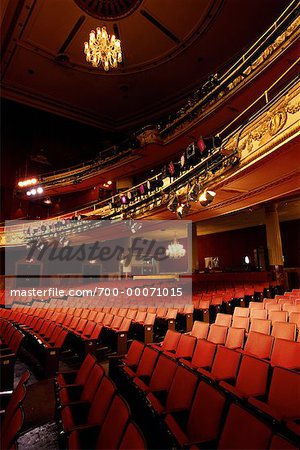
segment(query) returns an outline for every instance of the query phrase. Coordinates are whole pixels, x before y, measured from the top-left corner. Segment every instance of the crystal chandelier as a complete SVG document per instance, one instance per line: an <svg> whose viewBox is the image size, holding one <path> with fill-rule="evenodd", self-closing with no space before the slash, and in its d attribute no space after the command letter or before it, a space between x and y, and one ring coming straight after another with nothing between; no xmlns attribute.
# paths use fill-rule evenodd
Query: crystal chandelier
<svg viewBox="0 0 300 450"><path fill-rule="evenodd" d="M169 244L167 249L166 250L166 255L171 258L177 259L185 256L186 252L182 244L179 243L175 237L174 240Z"/></svg>
<svg viewBox="0 0 300 450"><path fill-rule="evenodd" d="M116 39L115 35L110 36L107 32L106 27L101 28L97 26L96 31L92 30L89 35L89 42L84 42L84 52L86 56L86 61L91 63L93 67L98 67L102 64L105 71L109 71L110 68L116 68L118 64L122 62L122 54L121 43L119 39Z"/></svg>

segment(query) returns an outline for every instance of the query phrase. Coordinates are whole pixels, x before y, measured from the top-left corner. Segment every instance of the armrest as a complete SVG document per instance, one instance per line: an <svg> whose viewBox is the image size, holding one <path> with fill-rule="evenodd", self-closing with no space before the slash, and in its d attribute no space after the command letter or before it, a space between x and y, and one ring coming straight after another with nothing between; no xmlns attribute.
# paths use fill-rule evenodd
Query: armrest
<svg viewBox="0 0 300 450"><path fill-rule="evenodd" d="M11 354L0 355L0 361L8 358L12 359L16 357L17 356L13 353L9 353Z"/></svg>

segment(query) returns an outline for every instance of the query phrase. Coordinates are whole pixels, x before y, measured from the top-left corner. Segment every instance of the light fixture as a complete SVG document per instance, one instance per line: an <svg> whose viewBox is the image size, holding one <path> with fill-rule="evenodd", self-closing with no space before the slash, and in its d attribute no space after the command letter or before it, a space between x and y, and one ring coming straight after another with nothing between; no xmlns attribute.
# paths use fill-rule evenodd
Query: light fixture
<svg viewBox="0 0 300 450"><path fill-rule="evenodd" d="M18 183L18 187L24 187L31 186L37 184L37 181L39 181L35 178L31 178L33 179L28 179L23 181L19 181Z"/></svg>
<svg viewBox="0 0 300 450"><path fill-rule="evenodd" d="M116 39L115 35L110 36L107 32L106 27L96 27L96 33L93 29L89 35L89 42L84 42L84 52L86 56L86 61L91 63L93 67L98 67L102 65L105 71L109 71L110 68L115 68L119 65L117 64L122 62L122 56L121 43L119 39Z"/></svg>
<svg viewBox="0 0 300 450"><path fill-rule="evenodd" d="M245 264L248 264L246 265L250 264L250 260L249 256L245 256L244 259Z"/></svg>
<svg viewBox="0 0 300 450"><path fill-rule="evenodd" d="M169 201L167 206L168 210L175 213L179 205L178 197L177 196L173 196L175 197L172 197L170 201Z"/></svg>
<svg viewBox="0 0 300 450"><path fill-rule="evenodd" d="M186 251L183 246L183 245L178 242L176 236L173 241L169 244L166 250L166 255L170 258L174 259L178 259L184 257L186 253Z"/></svg>
<svg viewBox="0 0 300 450"><path fill-rule="evenodd" d="M122 205L128 204L127 203L128 200L126 195L124 194L122 194L120 198L121 202Z"/></svg>
<svg viewBox="0 0 300 450"><path fill-rule="evenodd" d="M50 197L46 197L48 198L45 198L44 203L48 205L52 204L52 201Z"/></svg>
<svg viewBox="0 0 300 450"><path fill-rule="evenodd" d="M181 219L186 216L187 216L189 212L190 206L188 203L183 203L185 204L181 204L177 207L176 214L179 219Z"/></svg>
<svg viewBox="0 0 300 450"><path fill-rule="evenodd" d="M43 189L42 187L38 187L37 189L37 193L40 194L42 194L44 190Z"/></svg>
<svg viewBox="0 0 300 450"><path fill-rule="evenodd" d="M199 183L195 183L190 189L188 193L188 199L194 202L197 202L198 200L199 194L201 190Z"/></svg>
<svg viewBox="0 0 300 450"><path fill-rule="evenodd" d="M204 192L203 191L199 197L199 201L201 205L205 207L209 205L213 200L215 198L216 194L214 191L206 190Z"/></svg>
<svg viewBox="0 0 300 450"><path fill-rule="evenodd" d="M107 185L110 185L108 186L112 185L112 181L110 179L108 182L107 180Z"/></svg>

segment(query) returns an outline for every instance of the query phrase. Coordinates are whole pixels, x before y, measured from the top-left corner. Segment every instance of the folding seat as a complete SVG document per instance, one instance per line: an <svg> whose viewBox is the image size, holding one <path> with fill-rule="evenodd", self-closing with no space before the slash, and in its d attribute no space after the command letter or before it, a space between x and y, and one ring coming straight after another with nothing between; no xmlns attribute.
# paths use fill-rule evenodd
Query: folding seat
<svg viewBox="0 0 300 450"><path fill-rule="evenodd" d="M283 298L278 300L278 304L283 306L285 304L293 305L294 304L294 300L293 299Z"/></svg>
<svg viewBox="0 0 300 450"><path fill-rule="evenodd" d="M0 448L4 450L9 450L17 448L16 443L17 438L22 428L24 420L24 414L23 410L20 405L16 410L10 421L8 426L2 428L1 426Z"/></svg>
<svg viewBox="0 0 300 450"><path fill-rule="evenodd" d="M219 450L240 449L238 450L261 449L268 449L270 439L272 432L270 428L252 414L239 405L232 403L229 409L217 448Z"/></svg>
<svg viewBox="0 0 300 450"><path fill-rule="evenodd" d="M295 324L296 324L297 329L299 332L300 326L300 312L291 312L289 316L289 322Z"/></svg>
<svg viewBox="0 0 300 450"><path fill-rule="evenodd" d="M173 437L177 442L176 448L188 448L192 445L201 444L208 442L216 441L220 431L222 418L226 402L226 397L220 392L212 386L204 382L200 382L197 389L190 411L186 425L183 429L171 414L167 415L164 421ZM203 448L214 448L212 447L207 447L203 445Z"/></svg>
<svg viewBox="0 0 300 450"><path fill-rule="evenodd" d="M249 317L246 317L234 316L232 321L232 325L231 326L235 328L241 328L245 330L245 332L248 332L250 323L250 321Z"/></svg>
<svg viewBox="0 0 300 450"><path fill-rule="evenodd" d="M231 349L222 346L218 346L216 354L210 371L202 368L197 369L198 373L202 376L214 381L229 380L235 380L236 378L239 366L241 355L240 353Z"/></svg>
<svg viewBox="0 0 300 450"><path fill-rule="evenodd" d="M236 328L232 326L228 330L227 336L225 344L225 347L233 349L243 348L244 342L245 333L245 329L243 328ZM244 318L236 317L239 319L246 319L248 318Z"/></svg>
<svg viewBox="0 0 300 450"><path fill-rule="evenodd" d="M129 348L128 352L123 358L117 357L119 358L110 358L109 361L110 366L115 361L119 364L124 364L129 367L131 368L135 368L137 367L145 347L144 344L136 340L134 340L131 344Z"/></svg>
<svg viewBox="0 0 300 450"><path fill-rule="evenodd" d="M177 347L175 353L168 351L164 351L164 355L165 354L172 358L176 359L183 358L187 359L191 359L193 354L197 339L193 336L182 334Z"/></svg>
<svg viewBox="0 0 300 450"><path fill-rule="evenodd" d="M280 338L294 341L296 337L296 325L293 323L280 322L276 322L273 324L271 336L272 335L276 338Z"/></svg>
<svg viewBox="0 0 300 450"><path fill-rule="evenodd" d="M250 327L250 331L257 332L265 334L270 334L271 328L271 322L270 320L258 319L252 319L251 322Z"/></svg>
<svg viewBox="0 0 300 450"><path fill-rule="evenodd" d="M113 450L118 449L123 435L130 417L129 409L126 402L117 394L113 399L102 426L98 435L90 430L88 427L74 431L69 435L68 446L69 450L92 449L90 448Z"/></svg>
<svg viewBox="0 0 300 450"><path fill-rule="evenodd" d="M159 415L167 414L173 412L186 411L190 409L196 387L198 383L198 378L197 374L192 372L183 366L179 365L176 370L166 398L165 402L160 401L152 391L147 394L147 400L153 410Z"/></svg>
<svg viewBox="0 0 300 450"><path fill-rule="evenodd" d="M300 392L300 374L289 370L277 367L274 367L267 401L265 402L259 400L251 396L248 401L253 406L259 411L278 421L293 419L300 419L300 408L299 395L296 394Z"/></svg>
<svg viewBox="0 0 300 450"><path fill-rule="evenodd" d="M180 359L179 362L190 368L194 369L199 368L203 368L210 369L213 363L214 358L217 346L213 343L202 339L197 340L195 349L192 358L191 362L184 359Z"/></svg>
<svg viewBox="0 0 300 450"><path fill-rule="evenodd" d="M188 334L197 338L198 339L206 339L208 334L209 328L209 323L204 322L200 321L194 321L192 329Z"/></svg>
<svg viewBox="0 0 300 450"><path fill-rule="evenodd" d="M128 309L126 308L120 308L118 314L118 315L122 317L126 317L127 315Z"/></svg>
<svg viewBox="0 0 300 450"><path fill-rule="evenodd" d="M73 334L75 334L82 335L84 330L87 323L87 319L85 319L81 318L78 323L75 330L74 329Z"/></svg>
<svg viewBox="0 0 300 450"><path fill-rule="evenodd" d="M263 301L264 308L267 309L266 307L267 303L269 305L273 304L277 304L277 299L264 298Z"/></svg>
<svg viewBox="0 0 300 450"><path fill-rule="evenodd" d="M135 423L131 422L129 422L126 429L120 444L119 449L122 450L130 450L134 449L139 450L146 450L147 446L144 438L140 430Z"/></svg>
<svg viewBox="0 0 300 450"><path fill-rule="evenodd" d="M139 377L146 381L149 380L153 372L159 353L154 350L150 347L146 346L139 361L138 365L136 369L131 368L127 366L122 366L122 370L128 379L129 378Z"/></svg>
<svg viewBox="0 0 300 450"><path fill-rule="evenodd" d="M268 317L268 311L263 309L250 309L250 320L255 319L262 319L266 320Z"/></svg>
<svg viewBox="0 0 300 450"><path fill-rule="evenodd" d="M96 362L96 358L92 354L88 353L81 365L79 371L62 372L58 373L56 379L56 383L58 388L60 389L69 385L84 385L92 369Z"/></svg>
<svg viewBox="0 0 300 450"><path fill-rule="evenodd" d="M272 437L271 442L269 448L269 450L297 450L298 448L296 444L295 445L284 437L280 435L276 434L275 433Z"/></svg>
<svg viewBox="0 0 300 450"><path fill-rule="evenodd" d="M151 348L161 351L166 351L175 352L181 337L181 334L172 330L168 330L163 341L161 343L157 344L150 344Z"/></svg>
<svg viewBox="0 0 300 450"><path fill-rule="evenodd" d="M273 311L281 311L282 309L282 305L275 303L266 303L265 306L265 308L268 312Z"/></svg>
<svg viewBox="0 0 300 450"><path fill-rule="evenodd" d="M26 386L29 380L30 376L30 372L27 370L25 370L22 375L16 387L13 391L11 396L9 399L7 406L5 410L4 417L1 417L1 434L10 426L10 422L12 418L19 406L23 404L26 394Z"/></svg>
<svg viewBox="0 0 300 450"><path fill-rule="evenodd" d="M102 321L102 325L108 327L110 326L113 320L114 316L112 314L108 313L106 313ZM98 323L98 320L97 321Z"/></svg>
<svg viewBox="0 0 300 450"><path fill-rule="evenodd" d="M264 309L264 305L263 302L250 302L249 304L249 308L250 310L253 309ZM250 313L251 315L251 310Z"/></svg>
<svg viewBox="0 0 300 450"><path fill-rule="evenodd" d="M176 361L172 360L166 356L162 353L158 356L158 360L149 382L147 383L136 377L133 380L134 385L139 389L145 393L152 392L159 392L159 393L168 391L173 380L177 365Z"/></svg>
<svg viewBox="0 0 300 450"><path fill-rule="evenodd" d="M138 310L134 320L134 322L143 322L145 320L147 313L146 311L142 311Z"/></svg>
<svg viewBox="0 0 300 450"><path fill-rule="evenodd" d="M245 352L251 355L255 356L259 358L270 359L273 346L274 337L261 333L253 331L250 331L247 338L244 348L243 352Z"/></svg>
<svg viewBox="0 0 300 450"><path fill-rule="evenodd" d="M287 311L289 315L290 316L292 312L298 313L296 312L300 313L300 304L292 305L288 304L284 304L282 308L283 311Z"/></svg>
<svg viewBox="0 0 300 450"><path fill-rule="evenodd" d="M270 364L263 360L247 355L243 355L236 380L234 385L228 383L222 380L219 385L228 392L241 399L255 396L262 396L266 394Z"/></svg>
<svg viewBox="0 0 300 450"><path fill-rule="evenodd" d="M232 315L228 314L218 313L216 317L215 324L216 325L224 326L227 327L231 327Z"/></svg>
<svg viewBox="0 0 300 450"><path fill-rule="evenodd" d="M275 322L287 322L288 317L288 313L285 311L269 311L268 315L268 319L271 320L272 324L273 326Z"/></svg>
<svg viewBox="0 0 300 450"><path fill-rule="evenodd" d="M80 426L87 424L91 426L97 426L101 427L104 421L107 412L116 392L116 387L112 381L104 375L101 380L90 404L88 403L76 403L63 407L61 411L61 419L64 432L68 433Z"/></svg>
<svg viewBox="0 0 300 450"><path fill-rule="evenodd" d="M86 402L91 403L92 399L101 380L104 375L104 369L99 364L95 364L92 368L88 376L84 385L72 385L63 387L62 389L58 391L58 400L61 407L72 403L73 402Z"/></svg>
<svg viewBox="0 0 300 450"><path fill-rule="evenodd" d="M271 357L271 365L281 367L292 370L300 370L300 343L289 340L282 339L277 337L275 340Z"/></svg>
<svg viewBox="0 0 300 450"><path fill-rule="evenodd" d="M90 320L88 320L81 334L81 336L88 338L91 336L96 325L96 323Z"/></svg>
<svg viewBox="0 0 300 450"><path fill-rule="evenodd" d="M229 327L213 324L210 327L209 333L207 339L209 341L216 344L220 344L224 345L225 344L228 328Z"/></svg>
<svg viewBox="0 0 300 450"><path fill-rule="evenodd" d="M250 310L248 309L250 308L236 307L235 308L233 314L233 318L237 316L238 317L249 317Z"/></svg>
<svg viewBox="0 0 300 450"><path fill-rule="evenodd" d="M112 307L110 311L110 315L111 314L115 316L118 315L119 308L117 307Z"/></svg>
<svg viewBox="0 0 300 450"><path fill-rule="evenodd" d="M127 317L132 319L133 320L134 320L137 314L137 309L135 309L129 308L127 313Z"/></svg>

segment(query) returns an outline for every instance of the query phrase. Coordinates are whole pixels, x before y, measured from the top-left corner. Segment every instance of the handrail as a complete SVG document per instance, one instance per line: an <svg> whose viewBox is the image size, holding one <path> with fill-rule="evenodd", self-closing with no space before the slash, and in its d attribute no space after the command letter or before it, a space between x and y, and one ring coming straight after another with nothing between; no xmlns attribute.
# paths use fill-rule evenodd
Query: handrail
<svg viewBox="0 0 300 450"><path fill-rule="evenodd" d="M294 17L294 14L300 2L297 0L292 0L292 1L276 20L252 45L218 80L222 82L210 92L198 101L197 103L187 110L185 115L178 118L159 131L160 135L163 136L167 131L183 121L187 115L192 113L202 105L207 103L217 92L223 89L228 82L236 76L243 66L247 65L248 62L255 57L256 53L260 51L263 45L282 29L290 19ZM67 168L41 174L39 178L42 181L47 178L61 174L68 178L76 174L68 175L70 172L82 169L87 169L90 167L96 166L101 163L101 160L93 159ZM111 146L100 153L108 153L116 146ZM133 135L138 135L139 132L148 128L148 125L146 125ZM127 151L125 149L124 152L119 152L120 155ZM124 141L118 145L124 145Z"/></svg>

